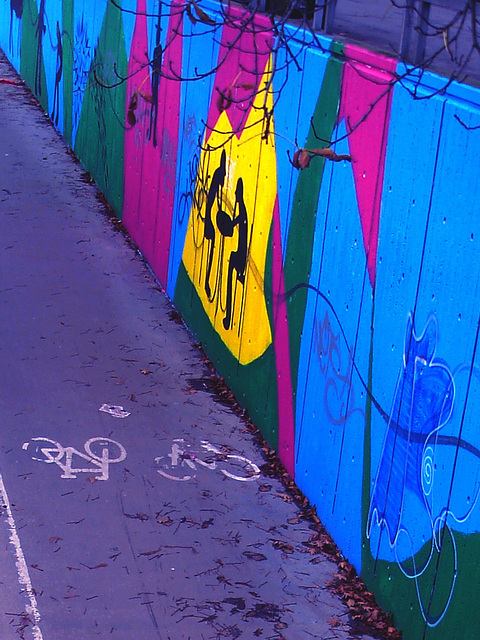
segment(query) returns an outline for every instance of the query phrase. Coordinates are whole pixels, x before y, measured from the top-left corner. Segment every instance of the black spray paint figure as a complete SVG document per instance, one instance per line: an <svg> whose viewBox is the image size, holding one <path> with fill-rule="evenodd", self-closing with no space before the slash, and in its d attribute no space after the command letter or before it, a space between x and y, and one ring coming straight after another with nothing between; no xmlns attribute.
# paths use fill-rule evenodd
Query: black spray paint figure
<svg viewBox="0 0 480 640"><path fill-rule="evenodd" d="M223 236L232 237L234 232L234 228L238 225L238 243L236 251L231 251L228 268L227 287L226 315L223 320L224 327L227 331L230 327L232 315L232 302L233 272L236 271L236 278L243 286L245 282L245 273L247 261L248 239L248 221L247 212L244 200L243 189L243 181L241 177L237 181L235 196L235 205L233 213L233 219L220 210L217 212L217 225Z"/></svg>
<svg viewBox="0 0 480 640"><path fill-rule="evenodd" d="M37 54L36 58L35 81L35 92L39 97L41 94L41 78L43 37L46 32L45 17L45 0L41 0L39 10L36 30L37 42Z"/></svg>
<svg viewBox="0 0 480 640"><path fill-rule="evenodd" d="M158 108L158 97L161 73L162 57L162 47L160 43L161 37L161 11L162 5L160 2L159 7L159 13L156 28L156 45L154 51L153 60L151 61L152 69L152 104L150 114L150 122L148 134L148 139L151 140L153 135L153 146L157 148L157 130Z"/></svg>
<svg viewBox="0 0 480 640"><path fill-rule="evenodd" d="M214 171L208 192L206 202L204 226L204 235L205 239L210 241L209 250L207 260L207 265L205 281L205 291L209 300L212 300L210 284L210 277L213 260L215 244L215 229L212 220L212 208L216 199L218 208L217 217L217 222L222 214L228 218L227 214L222 209L222 193L226 172L226 154L224 149L222 153L219 167Z"/></svg>
<svg viewBox="0 0 480 640"><path fill-rule="evenodd" d="M17 19L21 19L23 14L23 0L10 0L10 10L11 14L9 40L10 50L13 54L13 24L14 12L17 18Z"/></svg>
<svg viewBox="0 0 480 640"><path fill-rule="evenodd" d="M63 57L62 34L61 34L59 22L57 21L56 27L57 37L57 43L56 47L57 52L56 71L53 104L53 108L51 116L52 121L58 126L59 117L60 95L60 84L63 72ZM56 109L56 115L54 114Z"/></svg>

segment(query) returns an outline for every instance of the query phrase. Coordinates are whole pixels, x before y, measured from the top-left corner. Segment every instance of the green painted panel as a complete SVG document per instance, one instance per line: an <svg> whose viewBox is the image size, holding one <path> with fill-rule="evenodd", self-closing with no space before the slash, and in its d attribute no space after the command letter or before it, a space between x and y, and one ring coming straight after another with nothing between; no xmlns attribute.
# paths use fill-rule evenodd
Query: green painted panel
<svg viewBox="0 0 480 640"><path fill-rule="evenodd" d="M20 74L37 98L45 112L48 113L48 95L46 81L42 47L43 38L46 32L45 24L44 5L44 0L41 4L41 12L38 11L36 0L26 0L24 6L22 24L22 34L21 55Z"/></svg>
<svg viewBox="0 0 480 640"><path fill-rule="evenodd" d="M176 285L174 301L184 320L194 333L217 370L223 376L239 402L273 448L277 448L278 436L278 411L275 360L273 345L268 348L263 355L247 365L240 365L215 331L203 308L197 293L182 262L179 271Z"/></svg>
<svg viewBox="0 0 480 640"><path fill-rule="evenodd" d="M480 534L466 535L454 532L454 546L448 532L444 538L442 553L436 551L425 573L419 578L417 583L404 575L397 564L378 560L377 563L371 556L364 566L364 578L369 589L374 593L379 604L387 611L396 610L394 621L406 640L436 640L441 637L450 640L477 640L480 627L480 612L476 590L472 586L478 582L478 566L476 560L480 553ZM430 608L431 616L440 613L447 605L454 575L454 559L455 553L457 565L463 568L457 575L452 597L444 617L437 627L428 626L425 622L419 604L420 596L426 609ZM430 549L429 543L414 557L418 566L428 556Z"/></svg>
<svg viewBox="0 0 480 640"><path fill-rule="evenodd" d="M124 121L126 94L126 83L119 83L115 71L124 78L127 72L127 61L121 12L113 4L108 3L99 40L91 68L83 102L75 144L75 153L89 172L114 209L117 216L121 217L123 207Z"/></svg>
<svg viewBox="0 0 480 640"><path fill-rule="evenodd" d="M300 346L308 291L306 287L295 289L298 285L308 284L309 280L314 238L315 223L319 196L326 159L318 157L314 159L309 169L300 171L293 201L291 220L288 236L285 264L285 287L288 298L287 303L290 343L290 355L292 374L292 385L295 404ZM342 63L340 59L333 54L329 59L304 148L315 148L326 145L323 141L330 140L337 120L340 94ZM332 46L334 53L342 53L340 46L334 43Z"/></svg>

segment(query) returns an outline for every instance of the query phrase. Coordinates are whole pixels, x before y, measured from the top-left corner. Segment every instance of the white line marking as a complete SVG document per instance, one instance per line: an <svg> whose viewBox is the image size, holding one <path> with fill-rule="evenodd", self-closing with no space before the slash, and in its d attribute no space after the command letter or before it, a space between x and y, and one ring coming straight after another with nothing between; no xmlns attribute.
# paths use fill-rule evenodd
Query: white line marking
<svg viewBox="0 0 480 640"><path fill-rule="evenodd" d="M0 495L3 506L7 514L6 520L10 530L10 543L14 546L16 559L16 565L19 582L23 590L26 594L29 604L26 605L26 613L32 617L35 624L32 628L32 631L34 640L44 640L41 631L38 625L41 619L26 562L21 546L9 500L4 483L2 475L0 473Z"/></svg>
<svg viewBox="0 0 480 640"><path fill-rule="evenodd" d="M103 404L99 409L99 411L107 413L111 415L116 418L125 418L131 415L131 413L125 410L124 410L123 406L112 405L108 404Z"/></svg>
<svg viewBox="0 0 480 640"><path fill-rule="evenodd" d="M173 440L172 451L165 456L161 456L154 459L156 464L163 466L163 469L156 469L159 474L168 479L181 482L191 480L196 475L180 475L183 471L184 464L196 472L198 465L209 470L214 470L223 462L238 461L243 469L242 473L246 475L238 475L222 468L219 469L225 476L238 481L247 482L256 480L261 473L260 469L254 462L243 456L224 452L205 440L201 440L201 448L220 457L216 460L210 461L204 461L192 453L186 451L180 446L185 440L177 438ZM247 465L252 469L249 472L244 470ZM165 458L170 458L170 463L164 462ZM171 467L173 469L172 474L168 472ZM189 448L190 444L185 446Z"/></svg>
<svg viewBox="0 0 480 640"><path fill-rule="evenodd" d="M33 455L31 459L48 464L55 463L64 471L60 478L75 479L77 473L88 473L96 475L96 480L109 480L109 465L123 461L127 455L125 448L119 443L109 438L101 437L95 437L86 441L84 445L85 454L72 447L64 447L59 443L46 437L33 437L31 442L47 444L47 446L36 445L35 453L43 454L44 458ZM73 462L73 455L81 460L80 464L85 465L89 463L94 467L82 466L74 469ZM112 445L116 457L109 457ZM29 442L22 444L22 449L27 450ZM61 462L65 455L65 463Z"/></svg>

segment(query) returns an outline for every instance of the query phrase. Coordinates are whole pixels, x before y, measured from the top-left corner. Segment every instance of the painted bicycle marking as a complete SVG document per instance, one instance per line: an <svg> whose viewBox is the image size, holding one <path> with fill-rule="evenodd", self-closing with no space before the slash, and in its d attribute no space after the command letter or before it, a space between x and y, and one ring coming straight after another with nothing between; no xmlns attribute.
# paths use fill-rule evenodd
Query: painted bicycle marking
<svg viewBox="0 0 480 640"><path fill-rule="evenodd" d="M196 472L201 469L212 471L219 470L222 474L231 479L243 482L253 481L259 477L261 469L253 462L244 456L223 451L205 440L201 441L201 449L207 454L204 460L188 449L192 448L182 438L173 440L171 451L166 455L155 458L158 473L165 478L176 481L189 481L196 477Z"/></svg>
<svg viewBox="0 0 480 640"><path fill-rule="evenodd" d="M97 480L109 480L109 465L123 461L126 457L126 450L121 444L109 438L97 437L87 440L84 445L84 452L78 450L73 447L64 447L59 443L47 437L36 437L23 444L22 449L34 452L31 459L48 464L56 464L62 471L61 479L75 479L79 473L86 473L93 474Z"/></svg>

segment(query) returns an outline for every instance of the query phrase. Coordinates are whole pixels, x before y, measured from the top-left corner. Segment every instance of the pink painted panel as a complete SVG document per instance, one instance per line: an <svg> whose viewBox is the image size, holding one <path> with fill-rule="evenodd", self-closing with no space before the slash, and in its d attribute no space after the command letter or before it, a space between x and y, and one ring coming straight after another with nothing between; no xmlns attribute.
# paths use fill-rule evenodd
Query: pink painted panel
<svg viewBox="0 0 480 640"><path fill-rule="evenodd" d="M182 35L183 13L183 3L172 1L171 10L168 28L165 53L162 65L162 75L160 82L158 104L159 114L157 128L158 147L157 152L159 156L158 191L157 213L155 222L153 254L151 266L162 284L166 287L168 276L168 271L175 191L180 113L181 83L178 79L181 75L182 67L183 41Z"/></svg>
<svg viewBox="0 0 480 640"><path fill-rule="evenodd" d="M347 60L343 71L339 120L345 119L352 162L353 171L369 275L373 287L375 282L380 210L391 103L393 74L396 66L396 61L348 44L345 48Z"/></svg>
<svg viewBox="0 0 480 640"><path fill-rule="evenodd" d="M157 186L160 161L158 152L155 148L150 133L150 104L141 95L152 96L152 88L149 61L147 56L148 46L146 7L146 0L137 0L137 16L131 48L128 68L124 167L125 167L124 207L123 221L126 227L146 257L150 261L153 255L153 239L157 201ZM136 109L128 108L133 106L136 97Z"/></svg>
<svg viewBox="0 0 480 640"><path fill-rule="evenodd" d="M145 43L147 39L146 30L146 20L139 17L136 21L129 58L127 88L127 95L125 117L126 128L124 142L124 198L123 221L134 240L138 243L140 238L139 229L139 210L143 157L143 144L139 144L144 139L144 121L143 117L135 126L129 125L129 108L132 97L141 83L148 79L148 69L142 71L141 52L145 50ZM138 0L137 11L145 7L145 0ZM138 114L134 113L136 119Z"/></svg>
<svg viewBox="0 0 480 640"><path fill-rule="evenodd" d="M178 142L181 84L174 75L181 75L182 55L182 3L172 2L165 52L162 63L162 73L156 78L146 54L149 49L147 29L146 0L137 0L137 15L128 68L125 146L125 159L124 224L146 257L160 281L165 285L167 280L171 230L173 211ZM136 95L136 108L132 109L132 100Z"/></svg>
<svg viewBox="0 0 480 640"><path fill-rule="evenodd" d="M230 7L227 11L228 19L223 28L216 75L207 122L207 138L214 127L222 110L226 109L233 131L239 138L250 113L254 95L259 91L262 77L268 58L271 54L273 42L271 28L267 30L263 16L252 18L252 15L238 8Z"/></svg>
<svg viewBox="0 0 480 640"><path fill-rule="evenodd" d="M290 359L289 335L284 276L279 201L277 196L273 217L273 263L272 267L273 307L273 314L274 320L273 335L276 366L278 401L278 447L280 459L291 478L295 479L295 440L294 417Z"/></svg>

